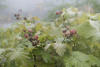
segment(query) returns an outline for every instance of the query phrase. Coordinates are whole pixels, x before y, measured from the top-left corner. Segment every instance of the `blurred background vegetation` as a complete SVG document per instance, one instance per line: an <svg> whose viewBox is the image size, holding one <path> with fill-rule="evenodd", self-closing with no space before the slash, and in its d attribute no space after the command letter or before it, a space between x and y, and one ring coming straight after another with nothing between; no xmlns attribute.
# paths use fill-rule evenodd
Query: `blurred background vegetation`
<svg viewBox="0 0 100 67"><path fill-rule="evenodd" d="M100 13L100 6L99 8L100 4L100 1L98 0L59 0L59 1L63 1L59 3L61 4L57 5L54 6L56 7L52 7L54 8L49 11L47 17L46 15L46 19L49 18L49 22L50 21L54 20L56 16L55 12L58 10L62 10L63 8L74 7L78 8L80 10L87 12L96 13ZM55 1L59 2L58 1L58 0ZM53 1L52 0L52 2L53 2Z"/></svg>

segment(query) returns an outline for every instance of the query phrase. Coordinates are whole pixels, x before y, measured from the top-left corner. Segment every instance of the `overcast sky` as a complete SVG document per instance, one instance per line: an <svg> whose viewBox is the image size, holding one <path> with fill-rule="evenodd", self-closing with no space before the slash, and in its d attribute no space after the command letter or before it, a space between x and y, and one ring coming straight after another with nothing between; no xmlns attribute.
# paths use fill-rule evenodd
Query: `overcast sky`
<svg viewBox="0 0 100 67"><path fill-rule="evenodd" d="M14 14L14 13L18 12L19 9L21 9L23 11L24 14L32 14L37 16L43 16L44 13L46 13L46 10L48 10L50 8L44 4L46 4L50 6L53 6L53 5L51 5L53 3L53 4L58 4L61 3L63 0L2 0L4 4L5 3L6 6L8 7L3 10L3 9L0 9L0 11L1 13L0 13L1 15L6 15L9 14L9 16L11 16L11 14ZM69 1L69 0L66 0L66 1ZM48 4L47 3L48 2ZM49 4L50 4L50 5ZM51 8L50 9L51 9Z"/></svg>
<svg viewBox="0 0 100 67"><path fill-rule="evenodd" d="M38 6L38 4L43 2L43 0L7 0L6 2L8 6L8 8L12 9L10 10L15 10L22 9L24 11L32 10L33 9L37 6Z"/></svg>
<svg viewBox="0 0 100 67"><path fill-rule="evenodd" d="M1 3L0 4L3 3L7 6L5 9L0 9L0 23L5 23L9 20L7 19L11 19L12 20L14 16L14 14L18 12L19 9L22 9L22 12L24 16L28 16L26 15L30 16L30 15L34 16L38 16L39 18L43 18L45 15L47 11L48 13L47 9L48 11L49 7L45 5L54 6L50 4L58 4L62 2L64 0L2 0L2 3L0 0ZM70 1L68 0L67 0L65 1ZM52 9L51 7L50 9ZM11 22L10 20L9 22Z"/></svg>

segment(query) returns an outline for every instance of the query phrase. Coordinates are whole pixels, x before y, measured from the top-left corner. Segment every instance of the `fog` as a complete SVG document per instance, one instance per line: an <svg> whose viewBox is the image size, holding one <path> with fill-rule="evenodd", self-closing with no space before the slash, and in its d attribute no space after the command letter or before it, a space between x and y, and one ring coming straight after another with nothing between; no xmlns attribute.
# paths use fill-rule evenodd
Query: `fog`
<svg viewBox="0 0 100 67"><path fill-rule="evenodd" d="M15 20L14 15L14 14L19 12L20 9L21 13L20 11L21 15L26 16L37 16L41 19L43 19L43 18L50 9L52 9L52 7L59 4L63 2L62 0L0 0L1 3L0 4L2 4L6 6L7 7L1 8L0 9L0 26L5 26L6 24L6 27L8 23L9 24L17 22L17 20ZM71 2L69 0L65 0L67 2Z"/></svg>
<svg viewBox="0 0 100 67"><path fill-rule="evenodd" d="M0 26L5 26L5 25L13 23L17 21L16 19L15 21L14 14L19 12L20 9L22 12L21 14L24 16L31 16L29 15L35 16L39 16L41 18L44 14L46 12L42 13L44 10L45 12L45 8L43 8L44 2L44 0L7 0L3 1L0 1L1 3L0 4L2 4L6 6L6 7L0 9Z"/></svg>
<svg viewBox="0 0 100 67"><path fill-rule="evenodd" d="M40 8L38 7L43 6L43 2L44 4L43 0L8 0L7 3L8 7L10 10L11 11L15 12L20 9L21 9L25 12L30 12L37 8Z"/></svg>
<svg viewBox="0 0 100 67"><path fill-rule="evenodd" d="M8 14L12 14L18 12L19 9L21 9L23 13L29 14L30 13L38 14L39 13L41 8L44 8L42 7L44 3L44 1L43 0L6 0L6 1L4 1L5 2L5 4L7 7L3 9L2 10L0 9L0 11L2 11L2 12L8 12L6 14L8 13ZM38 13L34 13L35 12L35 10L38 10L38 11L36 11L36 12L38 12ZM42 11L42 10L41 10ZM34 11L34 12L33 12ZM4 14L5 14L5 13Z"/></svg>

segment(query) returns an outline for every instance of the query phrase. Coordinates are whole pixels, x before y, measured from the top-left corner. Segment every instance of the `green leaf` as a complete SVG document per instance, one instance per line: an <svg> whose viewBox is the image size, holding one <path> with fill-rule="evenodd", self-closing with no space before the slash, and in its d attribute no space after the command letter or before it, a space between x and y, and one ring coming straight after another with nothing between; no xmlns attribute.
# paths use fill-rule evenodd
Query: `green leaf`
<svg viewBox="0 0 100 67"><path fill-rule="evenodd" d="M46 63L50 63L52 61L51 58L50 54L46 53L42 53L42 57L43 59Z"/></svg>
<svg viewBox="0 0 100 67"><path fill-rule="evenodd" d="M65 64L66 67L91 67L93 65L97 65L99 67L100 65L100 59L97 58L92 55L87 55L83 53L76 51L72 52L72 54L70 57L66 57L64 58Z"/></svg>

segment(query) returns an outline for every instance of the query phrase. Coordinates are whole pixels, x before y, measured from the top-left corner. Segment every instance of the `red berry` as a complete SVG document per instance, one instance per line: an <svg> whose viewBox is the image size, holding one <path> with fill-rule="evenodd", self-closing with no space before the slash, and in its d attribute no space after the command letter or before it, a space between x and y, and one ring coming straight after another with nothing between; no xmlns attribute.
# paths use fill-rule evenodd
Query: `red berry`
<svg viewBox="0 0 100 67"><path fill-rule="evenodd" d="M56 12L56 15L59 15L60 13L61 12Z"/></svg>
<svg viewBox="0 0 100 67"><path fill-rule="evenodd" d="M77 33L78 32L74 29L73 29L71 30L70 31L71 36L72 35Z"/></svg>
<svg viewBox="0 0 100 67"><path fill-rule="evenodd" d="M26 32L26 30L22 30L25 32Z"/></svg>
<svg viewBox="0 0 100 67"><path fill-rule="evenodd" d="M59 15L59 12L56 12L56 15Z"/></svg>
<svg viewBox="0 0 100 67"><path fill-rule="evenodd" d="M28 29L28 32L32 33L32 29Z"/></svg>
<svg viewBox="0 0 100 67"><path fill-rule="evenodd" d="M35 35L34 37L37 41L38 39L38 35Z"/></svg>
<svg viewBox="0 0 100 67"><path fill-rule="evenodd" d="M62 11L58 11L57 10L56 15L58 15L62 14Z"/></svg>
<svg viewBox="0 0 100 67"><path fill-rule="evenodd" d="M28 34L24 34L24 37L27 38L30 36Z"/></svg>
<svg viewBox="0 0 100 67"><path fill-rule="evenodd" d="M61 31L64 33L66 33L66 30Z"/></svg>

